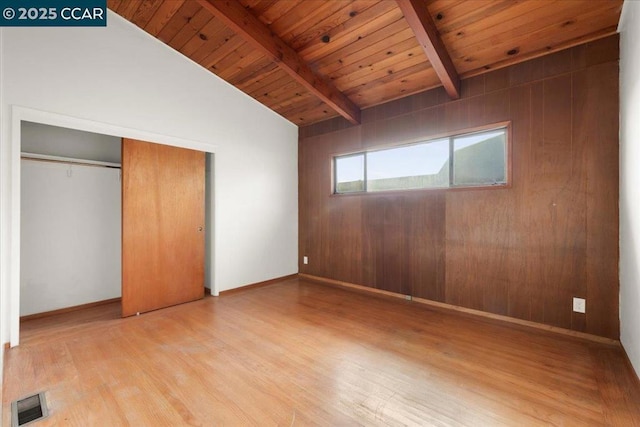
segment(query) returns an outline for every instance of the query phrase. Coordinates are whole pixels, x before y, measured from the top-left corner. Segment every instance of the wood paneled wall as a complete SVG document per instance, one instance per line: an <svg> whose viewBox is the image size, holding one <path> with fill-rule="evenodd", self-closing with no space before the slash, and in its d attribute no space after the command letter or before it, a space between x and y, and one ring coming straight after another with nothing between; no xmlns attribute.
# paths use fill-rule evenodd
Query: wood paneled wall
<svg viewBox="0 0 640 427"><path fill-rule="evenodd" d="M618 36L614 36L462 81L462 99L451 102L441 88L364 110L361 125L355 127L338 118L300 129L299 156L300 257L309 256L309 265L299 264L300 272L608 337L619 339L618 300ZM336 154L495 123L510 120L512 132L512 185L509 189L425 190L358 195L331 195L331 157ZM586 314L572 313L573 296L586 298Z"/></svg>

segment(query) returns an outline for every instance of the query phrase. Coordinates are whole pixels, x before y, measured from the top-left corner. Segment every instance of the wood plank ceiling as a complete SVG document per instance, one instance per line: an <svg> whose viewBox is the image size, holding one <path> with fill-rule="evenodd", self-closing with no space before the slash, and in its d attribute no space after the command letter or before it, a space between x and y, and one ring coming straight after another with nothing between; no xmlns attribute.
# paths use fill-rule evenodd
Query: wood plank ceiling
<svg viewBox="0 0 640 427"><path fill-rule="evenodd" d="M400 0L190 0L107 0L109 8L294 123L302 126L341 115L354 123L358 122L361 109L443 85L451 97L456 98L456 80L465 78L610 35L616 32L623 0Z"/></svg>

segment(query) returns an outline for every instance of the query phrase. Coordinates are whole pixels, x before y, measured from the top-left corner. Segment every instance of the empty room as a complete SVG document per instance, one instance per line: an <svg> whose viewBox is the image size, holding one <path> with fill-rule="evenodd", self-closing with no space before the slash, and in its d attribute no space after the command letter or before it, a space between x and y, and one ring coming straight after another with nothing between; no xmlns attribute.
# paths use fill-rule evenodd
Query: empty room
<svg viewBox="0 0 640 427"><path fill-rule="evenodd" d="M0 22L0 359L2 426L238 426L346 426L640 426L640 50L640 1L624 0L72 0L61 3L5 1Z"/></svg>

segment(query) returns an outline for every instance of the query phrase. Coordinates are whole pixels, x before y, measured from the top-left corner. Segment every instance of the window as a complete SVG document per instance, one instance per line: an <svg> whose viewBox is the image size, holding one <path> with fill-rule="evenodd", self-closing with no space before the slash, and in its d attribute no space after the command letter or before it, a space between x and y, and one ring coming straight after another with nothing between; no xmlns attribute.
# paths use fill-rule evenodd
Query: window
<svg viewBox="0 0 640 427"><path fill-rule="evenodd" d="M365 175L365 167L364 169L365 156L364 152L359 154L337 157L335 159L335 193L341 193L360 192L365 191L364 179Z"/></svg>
<svg viewBox="0 0 640 427"><path fill-rule="evenodd" d="M507 185L507 129L504 127L487 131L468 133L401 146L334 157L334 190L336 194L431 188L444 188Z"/></svg>
<svg viewBox="0 0 640 427"><path fill-rule="evenodd" d="M501 129L493 131L457 136L452 138L453 150L453 186L480 186L502 184L506 184L506 129Z"/></svg>
<svg viewBox="0 0 640 427"><path fill-rule="evenodd" d="M379 191L401 189L410 189L432 187L447 187L449 180L449 143L447 139L425 143L371 152L366 153L367 169L367 191Z"/></svg>

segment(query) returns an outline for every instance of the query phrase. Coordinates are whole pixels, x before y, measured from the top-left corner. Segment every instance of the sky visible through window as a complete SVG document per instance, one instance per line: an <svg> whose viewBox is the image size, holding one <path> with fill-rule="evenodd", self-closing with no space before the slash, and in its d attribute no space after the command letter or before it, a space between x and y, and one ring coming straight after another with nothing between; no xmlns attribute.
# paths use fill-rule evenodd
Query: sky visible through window
<svg viewBox="0 0 640 427"><path fill-rule="evenodd" d="M437 174L449 160L449 137L425 143L390 149L369 152L367 160L367 173L370 180L387 178L429 175ZM347 182L363 180L364 172L364 153L355 155L337 158L337 182ZM493 132L467 135L455 138L455 151L459 150L503 134L504 129Z"/></svg>
<svg viewBox="0 0 640 427"><path fill-rule="evenodd" d="M504 129L502 129L497 131L493 132L477 134L473 134L464 136L456 137L455 140L455 149L456 151L467 147L490 139L505 133Z"/></svg>
<svg viewBox="0 0 640 427"><path fill-rule="evenodd" d="M448 139L436 140L426 144L425 143L386 150L376 151L368 153L367 164L367 168L368 178L372 180L377 179L426 175L437 174L448 160L449 154L449 144Z"/></svg>
<svg viewBox="0 0 640 427"><path fill-rule="evenodd" d="M336 182L346 182L359 181L364 179L364 153L352 156L340 157L336 159Z"/></svg>

